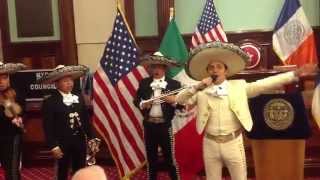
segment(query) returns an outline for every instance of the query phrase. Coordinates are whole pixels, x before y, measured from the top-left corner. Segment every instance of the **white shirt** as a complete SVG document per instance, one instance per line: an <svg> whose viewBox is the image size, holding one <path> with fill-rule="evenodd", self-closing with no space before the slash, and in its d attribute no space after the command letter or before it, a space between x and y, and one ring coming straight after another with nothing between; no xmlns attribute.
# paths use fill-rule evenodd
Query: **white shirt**
<svg viewBox="0 0 320 180"><path fill-rule="evenodd" d="M152 87L153 91L153 97L157 97L161 95L162 88L163 89L165 89L167 85L167 82L165 81L165 77L163 77L159 79L154 79L153 82L149 85ZM149 114L150 117L163 117L163 114L161 106L160 100L154 100L151 108Z"/></svg>
<svg viewBox="0 0 320 180"><path fill-rule="evenodd" d="M231 109L229 105L229 100L227 90L228 82L224 81L222 84L213 86L214 93L214 95L208 100L213 102L214 106L213 108L209 105L208 105L210 109L209 112L209 119L207 123L206 130L207 133L214 135L226 135L232 133L241 128L241 125L236 116Z"/></svg>
<svg viewBox="0 0 320 180"><path fill-rule="evenodd" d="M74 103L79 103L79 98L78 96L73 94L69 92L70 93L65 93L59 90L58 90L61 95L62 95L63 99L63 103L68 106L72 105Z"/></svg>
<svg viewBox="0 0 320 180"><path fill-rule="evenodd" d="M228 83L226 79L225 82L224 80L221 84L217 85L214 85L207 90L206 89L206 93L210 94L208 95L217 96L227 96L228 94Z"/></svg>

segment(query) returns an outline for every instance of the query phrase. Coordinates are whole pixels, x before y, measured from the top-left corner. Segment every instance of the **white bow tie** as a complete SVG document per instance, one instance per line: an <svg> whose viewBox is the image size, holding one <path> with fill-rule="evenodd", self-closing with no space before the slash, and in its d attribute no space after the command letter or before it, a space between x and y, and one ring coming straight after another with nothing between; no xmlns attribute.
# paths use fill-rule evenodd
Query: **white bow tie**
<svg viewBox="0 0 320 180"><path fill-rule="evenodd" d="M214 85L214 86L210 88L206 91L209 95L216 96L227 96L228 94L227 88L226 86L218 85Z"/></svg>
<svg viewBox="0 0 320 180"><path fill-rule="evenodd" d="M79 97L76 95L74 95L70 93L69 94L63 95L63 103L68 106L72 105L74 103L79 103Z"/></svg>
<svg viewBox="0 0 320 180"><path fill-rule="evenodd" d="M153 81L150 85L150 86L153 90L160 89L165 89L167 85L167 82L161 79L162 80L153 80Z"/></svg>

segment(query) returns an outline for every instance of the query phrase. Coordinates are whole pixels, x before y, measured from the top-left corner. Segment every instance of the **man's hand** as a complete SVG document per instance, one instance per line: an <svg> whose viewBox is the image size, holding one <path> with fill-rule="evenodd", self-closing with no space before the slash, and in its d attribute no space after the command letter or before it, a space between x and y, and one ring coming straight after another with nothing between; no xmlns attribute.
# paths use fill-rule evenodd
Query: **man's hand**
<svg viewBox="0 0 320 180"><path fill-rule="evenodd" d="M206 77L208 78L204 78L200 83L195 86L195 89L198 90L202 90L207 87L213 83L213 79L210 77Z"/></svg>
<svg viewBox="0 0 320 180"><path fill-rule="evenodd" d="M316 73L318 71L319 71L318 65L316 64L306 64L302 66L296 70L294 72L297 77L300 77L310 75Z"/></svg>
<svg viewBox="0 0 320 180"><path fill-rule="evenodd" d="M150 109L152 105L152 101L148 102L141 101L140 106L140 107L142 110L145 109Z"/></svg>
<svg viewBox="0 0 320 180"><path fill-rule="evenodd" d="M174 95L170 95L168 96L164 96L166 97L162 98L165 102L171 104L176 103L176 96Z"/></svg>
<svg viewBox="0 0 320 180"><path fill-rule="evenodd" d="M62 151L59 146L54 147L52 150L51 148L51 152L54 158L57 159L61 159L63 156L64 155Z"/></svg>
<svg viewBox="0 0 320 180"><path fill-rule="evenodd" d="M19 117L14 117L16 118L12 119L11 123L12 121L12 125L13 124L20 128L23 128L23 122L22 118L18 116Z"/></svg>

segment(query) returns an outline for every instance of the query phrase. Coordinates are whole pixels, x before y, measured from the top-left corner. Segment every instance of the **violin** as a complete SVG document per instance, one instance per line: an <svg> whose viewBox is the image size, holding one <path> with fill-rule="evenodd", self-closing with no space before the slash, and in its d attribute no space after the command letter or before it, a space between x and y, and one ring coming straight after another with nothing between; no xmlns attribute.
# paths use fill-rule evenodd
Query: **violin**
<svg viewBox="0 0 320 180"><path fill-rule="evenodd" d="M12 123L23 129L23 123L21 117L18 116L21 114L22 110L21 106L15 101L16 97L16 95L15 91L11 88L10 88L5 91L1 93L0 94L0 105L4 107L4 112L5 116L12 120Z"/></svg>
<svg viewBox="0 0 320 180"><path fill-rule="evenodd" d="M17 103L8 99L6 100L4 100L3 103L0 103L5 108L4 112L6 116L6 117L10 118L14 118L18 117L18 116L22 111L22 110L21 106Z"/></svg>

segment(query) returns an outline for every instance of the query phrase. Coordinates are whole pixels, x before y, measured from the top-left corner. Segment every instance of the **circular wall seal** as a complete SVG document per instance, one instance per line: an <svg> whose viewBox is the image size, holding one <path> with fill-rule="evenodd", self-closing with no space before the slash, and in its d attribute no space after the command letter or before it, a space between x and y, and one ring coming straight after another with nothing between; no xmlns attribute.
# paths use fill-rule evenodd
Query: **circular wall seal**
<svg viewBox="0 0 320 180"><path fill-rule="evenodd" d="M252 69L258 66L261 60L261 54L258 48L255 44L251 43L245 43L241 45L240 44L240 48L250 56L250 60L248 64L246 65L246 69Z"/></svg>
<svg viewBox="0 0 320 180"><path fill-rule="evenodd" d="M304 36L305 30L303 25L300 21L296 20L292 20L291 22L290 20L286 26L284 26L284 37L285 41L289 44L297 44L301 41Z"/></svg>
<svg viewBox="0 0 320 180"><path fill-rule="evenodd" d="M294 111L293 107L290 102L284 99L280 98L276 98L267 102L265 106L263 111L264 119L267 125L271 128L275 130L284 130L291 126L293 122L294 118Z"/></svg>

